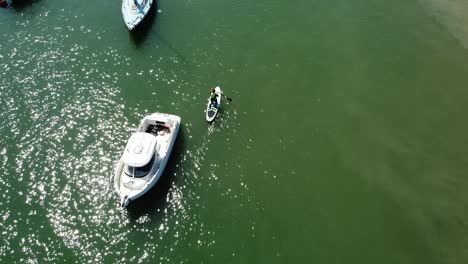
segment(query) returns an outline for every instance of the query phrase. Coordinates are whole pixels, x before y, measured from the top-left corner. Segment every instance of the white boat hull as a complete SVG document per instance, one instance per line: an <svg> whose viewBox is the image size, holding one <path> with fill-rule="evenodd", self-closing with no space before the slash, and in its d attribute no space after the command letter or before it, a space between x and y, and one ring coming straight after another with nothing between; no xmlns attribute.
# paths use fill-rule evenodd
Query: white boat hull
<svg viewBox="0 0 468 264"><path fill-rule="evenodd" d="M167 128L170 132L164 135L154 135L157 141L154 154L154 161L148 174L142 177L129 176L125 170L125 168L128 164L125 163L125 155L131 142L130 141L135 134L131 137L122 157L117 166L114 177L114 188L120 199L120 205L125 208L130 202L138 198L150 190L158 181L163 173L172 152L173 147L175 143L180 125L180 117L173 115L155 113L145 117L137 129L135 133L148 134L148 124L161 117L168 122L172 122L172 126Z"/></svg>
<svg viewBox="0 0 468 264"><path fill-rule="evenodd" d="M141 23L148 13L153 3L153 0L122 0L122 12L123 18L128 29L130 30L134 29L137 25Z"/></svg>

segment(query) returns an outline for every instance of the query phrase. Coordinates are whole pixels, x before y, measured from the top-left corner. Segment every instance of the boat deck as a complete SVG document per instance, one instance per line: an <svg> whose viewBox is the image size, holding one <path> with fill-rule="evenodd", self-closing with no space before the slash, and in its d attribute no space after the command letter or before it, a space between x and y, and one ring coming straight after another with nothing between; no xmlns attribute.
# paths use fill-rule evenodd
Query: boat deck
<svg viewBox="0 0 468 264"><path fill-rule="evenodd" d="M158 124L154 125L150 124L146 130L145 132L153 135L156 136L157 143L156 150L158 152L158 156L160 157L164 157L166 155L170 140L171 140L172 136L172 135L169 128L163 125Z"/></svg>
<svg viewBox="0 0 468 264"><path fill-rule="evenodd" d="M159 125L158 123L157 125L149 124L145 132L148 133L152 134L156 136L161 136L161 134L169 134L170 132L169 128L163 125Z"/></svg>

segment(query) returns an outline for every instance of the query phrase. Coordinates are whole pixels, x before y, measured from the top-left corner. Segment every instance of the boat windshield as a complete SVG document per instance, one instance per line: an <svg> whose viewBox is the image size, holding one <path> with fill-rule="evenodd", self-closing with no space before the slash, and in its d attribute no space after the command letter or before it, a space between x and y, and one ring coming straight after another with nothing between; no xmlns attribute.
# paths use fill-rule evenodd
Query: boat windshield
<svg viewBox="0 0 468 264"><path fill-rule="evenodd" d="M140 167L136 167L125 165L125 169L124 170L126 175L133 177L143 177L147 175L150 172L155 160L155 155L153 155L153 156L149 162L144 166Z"/></svg>

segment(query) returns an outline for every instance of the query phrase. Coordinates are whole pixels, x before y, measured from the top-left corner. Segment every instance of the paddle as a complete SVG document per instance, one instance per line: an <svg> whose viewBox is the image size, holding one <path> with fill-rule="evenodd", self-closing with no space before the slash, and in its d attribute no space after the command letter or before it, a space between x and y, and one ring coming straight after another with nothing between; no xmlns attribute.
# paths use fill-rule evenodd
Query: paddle
<svg viewBox="0 0 468 264"><path fill-rule="evenodd" d="M216 90L214 89L219 89L219 93L216 94L221 94L221 96L223 96L229 101L231 102L232 100L231 98L226 96L227 95L224 95L224 93L220 88L218 85L216 88L212 88L210 91L210 93L214 92Z"/></svg>
<svg viewBox="0 0 468 264"><path fill-rule="evenodd" d="M231 98L226 96L227 95L222 94L227 100L232 101L232 99Z"/></svg>

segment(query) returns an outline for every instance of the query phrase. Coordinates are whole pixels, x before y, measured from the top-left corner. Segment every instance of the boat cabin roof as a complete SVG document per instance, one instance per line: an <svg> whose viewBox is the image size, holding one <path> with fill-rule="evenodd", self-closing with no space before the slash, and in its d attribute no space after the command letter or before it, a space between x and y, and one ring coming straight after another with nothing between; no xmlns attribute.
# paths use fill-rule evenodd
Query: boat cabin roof
<svg viewBox="0 0 468 264"><path fill-rule="evenodd" d="M130 138L124 151L122 158L124 163L129 166L137 167L141 167L145 165L150 161L154 154L157 143L156 137L151 134L143 132L135 132Z"/></svg>

